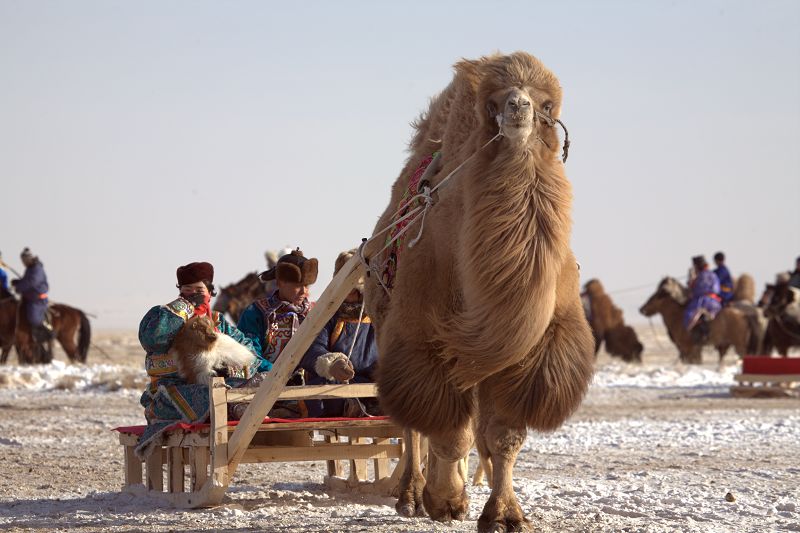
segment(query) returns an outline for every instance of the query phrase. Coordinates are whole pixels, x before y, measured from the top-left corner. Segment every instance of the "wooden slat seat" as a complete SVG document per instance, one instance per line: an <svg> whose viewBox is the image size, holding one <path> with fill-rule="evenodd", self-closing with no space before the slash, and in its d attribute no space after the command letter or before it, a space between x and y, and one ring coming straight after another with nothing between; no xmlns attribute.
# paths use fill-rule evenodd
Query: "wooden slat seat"
<svg viewBox="0 0 800 533"><path fill-rule="evenodd" d="M212 506L221 502L240 463L291 460L328 460L328 474L326 480L330 485L388 494L394 491L402 471L403 460L392 471L390 459L405 453L401 429L388 421L361 419L349 422L319 421L312 426L292 425L305 423L263 424L264 418L278 399L375 397L375 385L326 385L300 389L284 386L319 332L333 315L364 273L360 257L355 254L341 267L282 351L275 364L257 390L227 389L222 378L215 378L210 385L210 423L206 430L190 432L181 429L170 432L161 448L146 459L143 472L142 463L133 452L139 437L133 433L120 432L120 441L124 448L125 488L134 491L133 487L143 484L148 493L168 499L174 506L191 508ZM228 402L250 402L239 423L231 429L227 421ZM341 461L327 457L340 457L349 460L350 473L347 479L342 478ZM373 462L373 478L368 480L367 461ZM164 471L168 481L164 487Z"/></svg>
<svg viewBox="0 0 800 533"><path fill-rule="evenodd" d="M239 462L243 464L291 461L327 461L328 473L324 480L327 486L390 495L396 486L399 472L392 476L391 460L400 459L404 452L401 427L385 416L367 418L263 419ZM142 463L133 452L146 426L116 427L120 443L124 448L125 489L134 490L134 486L144 484L148 493L166 497L178 505L184 505L187 496L200 491L209 478L209 469L214 464L213 451L219 448L219 441L224 441L236 431L239 421L227 421L227 408L217 410L210 424L176 424L165 433L163 445ZM289 387L279 395L279 399L374 397L377 391L374 384ZM211 403L218 406L252 399L255 390L227 389L219 377L211 387ZM343 478L343 462L349 462L349 477ZM187 506L201 506L206 503L198 497ZM372 479L368 478L368 462L372 462Z"/></svg>

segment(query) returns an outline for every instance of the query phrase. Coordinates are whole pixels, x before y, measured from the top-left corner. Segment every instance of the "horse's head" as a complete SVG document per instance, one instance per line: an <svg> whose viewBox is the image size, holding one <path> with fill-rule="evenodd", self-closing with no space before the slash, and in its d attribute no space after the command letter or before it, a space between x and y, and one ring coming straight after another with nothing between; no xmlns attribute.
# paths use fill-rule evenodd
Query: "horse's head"
<svg viewBox="0 0 800 533"><path fill-rule="evenodd" d="M674 302L681 306L686 305L688 298L687 289L677 280L671 277L665 277L659 284L656 290L648 299L640 309L640 313L649 317L661 311L664 304L670 301Z"/></svg>

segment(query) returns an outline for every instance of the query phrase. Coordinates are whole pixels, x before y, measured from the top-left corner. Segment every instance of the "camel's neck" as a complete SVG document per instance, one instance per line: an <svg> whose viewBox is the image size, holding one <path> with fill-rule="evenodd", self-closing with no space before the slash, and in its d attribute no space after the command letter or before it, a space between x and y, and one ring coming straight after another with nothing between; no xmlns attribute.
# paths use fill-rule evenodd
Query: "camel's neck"
<svg viewBox="0 0 800 533"><path fill-rule="evenodd" d="M464 243L471 252L470 268L479 274L480 282L485 289L516 284L515 292L536 284L533 276L560 265L568 247L571 224L571 186L563 174L563 166L555 163L545 165L537 161L529 151L514 149L502 141L478 161L464 186L465 227Z"/></svg>

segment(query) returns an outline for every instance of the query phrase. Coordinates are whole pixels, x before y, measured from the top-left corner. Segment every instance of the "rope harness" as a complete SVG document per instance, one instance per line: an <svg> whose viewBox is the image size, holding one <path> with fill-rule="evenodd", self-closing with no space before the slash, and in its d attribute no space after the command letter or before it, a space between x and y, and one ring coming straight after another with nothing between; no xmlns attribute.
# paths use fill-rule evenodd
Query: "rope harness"
<svg viewBox="0 0 800 533"><path fill-rule="evenodd" d="M441 156L441 152L436 152L422 161L409 180L408 188L392 218L393 222L368 238L364 238L358 250L358 255L367 272L367 277L374 275L377 282L390 297L397 268L397 259L402 248L404 236L416 222L421 221L417 235L408 242L408 248L413 248L422 237L427 213L436 203L433 195L453 177L462 167L493 142L503 136L503 115L499 114L495 117L499 132L448 174L436 186L430 187L430 179L437 169ZM534 109L532 121L540 120L550 127L559 124L564 131L562 162L567 162L570 143L567 129L561 120L555 119ZM371 259L366 257L364 251L366 246L386 233L389 233L383 246L374 256L378 256L387 251L386 258L380 266L373 265ZM550 147L541 137L537 136L537 140Z"/></svg>
<svg viewBox="0 0 800 533"><path fill-rule="evenodd" d="M390 297L397 265L397 256L400 250L403 237L417 221L421 221L418 233L408 244L408 248L413 248L421 238L427 213L435 204L433 194L449 181L458 171L481 151L494 141L503 136L502 129L478 150L460 164L436 185L431 187L426 175L426 170L436 168L432 163L439 161L441 154L438 152L424 160L412 176L406 196L401 201L399 207L391 217L393 222L368 238L364 238L358 250L358 255L367 271L367 277L374 276L378 284L385 290L386 294ZM364 251L366 246L388 232L389 234L384 245L374 256L378 256L387 250L391 250L380 267L373 265L370 259L366 257ZM499 114L497 119L499 126L503 123ZM416 183L411 184L416 176L420 176Z"/></svg>

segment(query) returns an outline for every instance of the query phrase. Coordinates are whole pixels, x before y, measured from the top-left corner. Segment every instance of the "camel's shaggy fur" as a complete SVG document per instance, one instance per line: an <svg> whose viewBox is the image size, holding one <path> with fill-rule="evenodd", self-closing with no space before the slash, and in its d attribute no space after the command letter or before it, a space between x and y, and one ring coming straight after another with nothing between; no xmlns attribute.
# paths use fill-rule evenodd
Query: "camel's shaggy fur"
<svg viewBox="0 0 800 533"><path fill-rule="evenodd" d="M452 83L430 103L429 110L417 122L409 159L393 187L389 205L376 226L376 232L391 224L393 216L420 161L441 150L441 160L430 182L433 187L474 153L478 153L435 194L436 205L428 212L421 240L412 248L402 247L391 297L370 281L366 288L366 307L376 326L380 355L378 385L382 405L396 420L429 436L433 460L423 497L427 512L437 520L464 517L467 498L455 467L472 443L472 429L479 416L477 440L493 461L493 493L479 522L479 529L520 525L525 521L511 487L511 470L527 427L548 431L558 428L580 403L591 378L593 363L593 339L581 307L577 265L569 246L572 191L559 158L559 137L549 118L559 118L562 91L555 76L536 58L521 52L458 62ZM418 509L419 486L403 487L399 507ZM497 115L502 116L503 137L480 150L498 131ZM409 473L410 485L421 483L420 477Z"/></svg>
<svg viewBox="0 0 800 533"><path fill-rule="evenodd" d="M584 286L584 294L588 301L588 318L595 340L595 354L599 351L601 344L605 342L606 351L611 355L620 357L627 362L641 362L641 354L643 350L643 346L639 341L635 331L624 323L622 310L615 306L609 295L605 291L601 282L596 279L591 279Z"/></svg>

